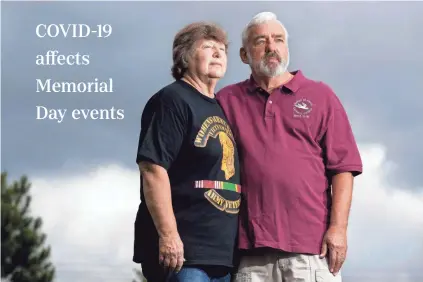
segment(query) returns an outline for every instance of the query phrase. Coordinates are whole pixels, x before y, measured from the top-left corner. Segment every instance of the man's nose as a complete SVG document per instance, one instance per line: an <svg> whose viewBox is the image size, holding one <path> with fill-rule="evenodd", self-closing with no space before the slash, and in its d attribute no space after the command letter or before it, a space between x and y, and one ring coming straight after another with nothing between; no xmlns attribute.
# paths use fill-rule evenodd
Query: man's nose
<svg viewBox="0 0 423 282"><path fill-rule="evenodd" d="M269 40L267 44L266 45L266 51L268 52L272 52L276 51L276 45L274 41L273 40Z"/></svg>

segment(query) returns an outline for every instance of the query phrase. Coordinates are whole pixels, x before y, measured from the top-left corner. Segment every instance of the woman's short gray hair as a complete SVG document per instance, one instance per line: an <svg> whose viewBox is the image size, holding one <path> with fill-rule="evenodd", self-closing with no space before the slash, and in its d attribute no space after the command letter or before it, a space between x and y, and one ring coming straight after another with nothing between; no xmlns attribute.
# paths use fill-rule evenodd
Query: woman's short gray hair
<svg viewBox="0 0 423 282"><path fill-rule="evenodd" d="M196 42L203 39L210 40L214 40L225 45L226 51L228 47L228 41L226 32L218 25L214 23L204 22L196 22L190 24L186 26L177 33L174 39L173 44L173 65L171 69L172 75L176 80L181 79L184 75L188 68L188 59L192 52Z"/></svg>

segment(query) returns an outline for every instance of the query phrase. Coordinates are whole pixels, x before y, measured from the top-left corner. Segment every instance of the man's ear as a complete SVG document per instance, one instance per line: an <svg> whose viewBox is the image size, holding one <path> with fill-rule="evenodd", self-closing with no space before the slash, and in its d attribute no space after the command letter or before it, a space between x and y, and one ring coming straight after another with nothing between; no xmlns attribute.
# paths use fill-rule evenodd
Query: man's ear
<svg viewBox="0 0 423 282"><path fill-rule="evenodd" d="M241 60L244 64L248 64L248 59L246 49L243 47L241 47L240 50L240 56Z"/></svg>

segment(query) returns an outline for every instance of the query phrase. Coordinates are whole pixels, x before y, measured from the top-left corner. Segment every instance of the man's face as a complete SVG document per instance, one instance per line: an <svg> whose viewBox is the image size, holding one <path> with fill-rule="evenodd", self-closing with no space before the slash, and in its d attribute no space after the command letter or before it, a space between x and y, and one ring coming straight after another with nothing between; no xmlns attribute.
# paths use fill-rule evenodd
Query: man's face
<svg viewBox="0 0 423 282"><path fill-rule="evenodd" d="M249 35L245 48L241 49L241 58L243 62L249 64L252 69L257 73L268 77L272 77L280 75L286 72L289 62L289 52L284 29L278 21L270 21L269 22L257 25L250 28Z"/></svg>
<svg viewBox="0 0 423 282"><path fill-rule="evenodd" d="M227 65L227 56L225 46L223 43L217 42L213 40L200 40L195 44L191 59L189 63L189 67L190 71L196 73L197 75L204 76L214 79L218 79L223 77L226 71Z"/></svg>

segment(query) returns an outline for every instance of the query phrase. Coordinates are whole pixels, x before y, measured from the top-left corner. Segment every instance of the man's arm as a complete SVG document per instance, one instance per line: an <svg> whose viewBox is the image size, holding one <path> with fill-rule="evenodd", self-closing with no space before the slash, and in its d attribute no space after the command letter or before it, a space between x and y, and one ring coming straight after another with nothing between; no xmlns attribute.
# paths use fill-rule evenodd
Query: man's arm
<svg viewBox="0 0 423 282"><path fill-rule="evenodd" d="M347 248L347 231L349 215L352 200L353 182L353 175L349 172L343 172L333 176L332 181L332 204L329 228L325 235L322 246L322 250L321 257L325 257L328 253L329 263L329 269L335 276L339 271L346 258Z"/></svg>
<svg viewBox="0 0 423 282"><path fill-rule="evenodd" d="M171 198L171 192L169 178L167 172L163 167L144 161L139 164L140 173L141 173L143 184L143 189L146 205L151 215L161 242L159 251L160 255L159 261L164 263L164 265L176 270L179 271L183 263L183 244L178 233L176 221L173 210Z"/></svg>
<svg viewBox="0 0 423 282"><path fill-rule="evenodd" d="M352 200L353 184L354 179L352 173L348 172L345 172L334 175L332 179L332 204L330 226L331 227L347 229L350 210Z"/></svg>
<svg viewBox="0 0 423 282"><path fill-rule="evenodd" d="M322 246L321 257L329 257L329 270L335 275L339 272L346 258L347 250L347 230L353 190L353 178L362 173L362 163L360 155L347 114L336 94L332 93L328 108L327 127L322 142L322 147L325 153L326 167L328 174L332 176L330 180L332 187L332 204L330 212L330 218L329 227L323 239Z"/></svg>

